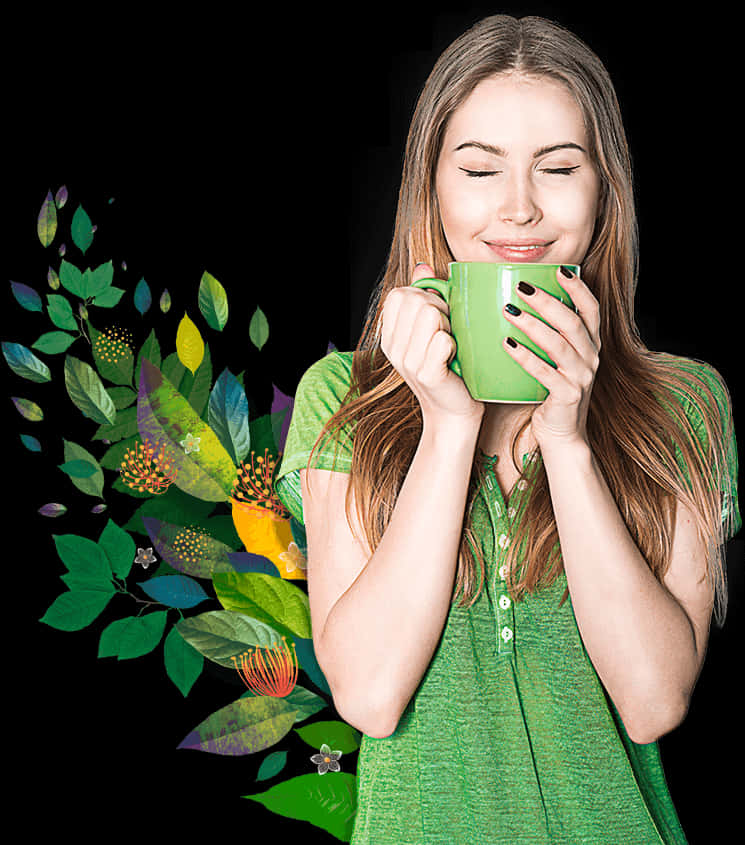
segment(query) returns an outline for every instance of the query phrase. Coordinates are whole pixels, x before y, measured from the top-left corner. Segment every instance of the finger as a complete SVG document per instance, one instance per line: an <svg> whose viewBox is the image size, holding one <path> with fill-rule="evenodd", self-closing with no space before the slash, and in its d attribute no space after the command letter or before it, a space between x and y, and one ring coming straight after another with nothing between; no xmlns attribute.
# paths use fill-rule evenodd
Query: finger
<svg viewBox="0 0 745 845"><path fill-rule="evenodd" d="M441 295L433 288L414 288L414 290L419 290L426 297L427 301L434 305L445 314L449 314L449 307ZM412 273L412 283L421 279L432 278L436 278L435 272L431 265L424 263L417 264Z"/></svg>
<svg viewBox="0 0 745 845"><path fill-rule="evenodd" d="M559 370L554 368L521 343L513 340L516 346L512 347L506 337L503 342L503 346L514 360L520 364L524 370L539 381L549 392L553 398L563 404L575 404L581 400L582 393L579 387L564 376Z"/></svg>
<svg viewBox="0 0 745 845"><path fill-rule="evenodd" d="M567 268L566 273L561 266L557 271L557 279L573 302L588 331L589 335L598 351L600 350L600 315L599 302L582 279Z"/></svg>

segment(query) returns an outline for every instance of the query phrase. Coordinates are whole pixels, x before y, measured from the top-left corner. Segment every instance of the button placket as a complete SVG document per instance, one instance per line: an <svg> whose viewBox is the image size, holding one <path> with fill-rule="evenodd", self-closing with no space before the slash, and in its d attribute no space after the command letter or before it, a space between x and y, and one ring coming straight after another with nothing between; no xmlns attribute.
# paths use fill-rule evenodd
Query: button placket
<svg viewBox="0 0 745 845"><path fill-rule="evenodd" d="M486 478L486 484L490 494L486 497L489 511L491 516L494 540L494 553L499 566L495 568L495 573L492 585L492 594L495 598L495 633L498 655L509 655L513 653L514 633L514 614L513 603L506 588L506 567L503 562L505 553L509 545L510 537L502 530L502 509L500 505L493 497L496 483L489 472Z"/></svg>

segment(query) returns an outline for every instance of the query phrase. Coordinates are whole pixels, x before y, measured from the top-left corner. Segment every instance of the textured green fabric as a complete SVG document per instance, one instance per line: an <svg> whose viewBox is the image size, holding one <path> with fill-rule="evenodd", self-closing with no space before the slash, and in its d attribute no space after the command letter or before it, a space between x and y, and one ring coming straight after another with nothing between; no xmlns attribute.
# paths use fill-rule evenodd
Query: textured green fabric
<svg viewBox="0 0 745 845"><path fill-rule="evenodd" d="M392 735L381 739L363 735L358 761L358 805L351 845L505 845L577 843L643 845L686 842L666 785L657 742L639 745L631 741L582 644L570 598L558 607L567 584L563 574L551 585L514 604L508 596L500 568L509 542L506 507L517 507L524 492L518 486L506 504L493 471L494 457L482 456L490 470L474 504L473 523L484 549L488 575L484 590L471 608L452 607L432 660ZM352 353L333 352L309 368L298 386L284 457L278 474L277 493L294 515L303 520L298 469L305 468L311 448L324 423L339 406L348 389ZM350 472L351 444L342 440L336 460L336 470ZM740 527L736 493L736 445L732 495L726 506L736 512L736 529ZM313 465L332 470L334 443Z"/></svg>

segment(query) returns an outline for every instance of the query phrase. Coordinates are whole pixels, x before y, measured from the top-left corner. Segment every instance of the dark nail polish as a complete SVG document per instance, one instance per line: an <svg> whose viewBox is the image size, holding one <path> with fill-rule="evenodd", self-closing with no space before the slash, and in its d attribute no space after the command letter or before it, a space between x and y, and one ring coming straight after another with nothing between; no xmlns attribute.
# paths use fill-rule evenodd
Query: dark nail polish
<svg viewBox="0 0 745 845"><path fill-rule="evenodd" d="M518 316L521 314L521 310L512 304L510 303L505 306L505 310L510 314L514 316Z"/></svg>
<svg viewBox="0 0 745 845"><path fill-rule="evenodd" d="M535 288L531 285L523 281L520 281L517 286L517 289L522 293L526 295L531 295L535 292Z"/></svg>
<svg viewBox="0 0 745 845"><path fill-rule="evenodd" d="M562 265L560 269L563 275L568 278L572 278L575 274L567 267Z"/></svg>
<svg viewBox="0 0 745 845"><path fill-rule="evenodd" d="M517 348L517 344L510 336L506 337L506 341L511 347L516 348Z"/></svg>

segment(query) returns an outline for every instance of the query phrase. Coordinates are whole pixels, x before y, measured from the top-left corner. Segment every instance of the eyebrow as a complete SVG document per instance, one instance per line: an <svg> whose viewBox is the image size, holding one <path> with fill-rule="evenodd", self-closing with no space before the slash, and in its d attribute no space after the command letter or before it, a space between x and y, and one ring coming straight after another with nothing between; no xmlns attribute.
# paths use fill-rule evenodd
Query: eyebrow
<svg viewBox="0 0 745 845"><path fill-rule="evenodd" d="M509 155L502 148L482 142L476 141L466 141L455 148L453 152L466 148L471 147L482 150L493 155L506 158ZM536 159L542 156L560 149L576 149L586 154L586 150L578 144L571 142L566 142L545 146L540 148L533 153L533 158Z"/></svg>

